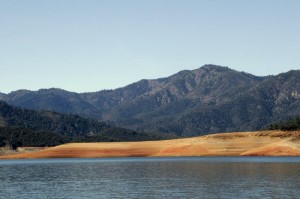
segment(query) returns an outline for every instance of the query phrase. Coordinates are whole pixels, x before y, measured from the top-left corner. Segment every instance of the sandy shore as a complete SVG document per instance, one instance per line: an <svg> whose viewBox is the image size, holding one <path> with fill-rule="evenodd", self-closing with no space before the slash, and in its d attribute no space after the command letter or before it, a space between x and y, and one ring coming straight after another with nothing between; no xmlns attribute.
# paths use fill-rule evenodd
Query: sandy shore
<svg viewBox="0 0 300 199"><path fill-rule="evenodd" d="M271 131L263 131L261 132L242 132L217 134L191 138L157 141L133 142L85 143L74 143L66 144L35 151L9 155L4 155L0 156L0 159L11 159L34 158L88 158L111 157L148 157L179 156L263 156L300 156L300 131L293 132Z"/></svg>

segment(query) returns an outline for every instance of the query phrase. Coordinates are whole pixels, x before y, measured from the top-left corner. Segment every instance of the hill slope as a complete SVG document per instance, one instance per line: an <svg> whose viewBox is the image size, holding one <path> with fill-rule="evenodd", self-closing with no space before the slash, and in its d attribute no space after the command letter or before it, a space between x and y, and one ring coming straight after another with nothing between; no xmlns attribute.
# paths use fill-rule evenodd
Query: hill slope
<svg viewBox="0 0 300 199"><path fill-rule="evenodd" d="M68 113L75 113L100 120L109 120L120 126L150 132L171 133L183 136L193 136L208 133L255 130L263 128L274 122L289 118L297 115L300 109L300 71L292 71L274 76L258 77L247 73L235 71L225 67L210 65L206 65L198 69L182 71L169 77L153 80L142 80L119 89L79 94L56 89L44 89L37 91L17 91L1 97L9 103L26 108L53 110Z"/></svg>
<svg viewBox="0 0 300 199"><path fill-rule="evenodd" d="M37 111L25 109L14 107L0 100L0 123L2 127L18 126L35 130L40 130L49 131L57 133L64 135L73 136L82 136L92 132L97 133L101 132L112 127L104 122L100 122L90 119L83 118L77 115L63 114L58 113L49 111Z"/></svg>
<svg viewBox="0 0 300 199"><path fill-rule="evenodd" d="M155 140L165 138L161 135L149 135L145 133L139 133L135 131L118 127L91 119L83 118L77 115L63 114L47 111L37 111L18 108L12 106L0 100L0 146L10 145L13 149L16 146L52 146L73 141L81 142L112 141L130 141L151 140Z"/></svg>
<svg viewBox="0 0 300 199"><path fill-rule="evenodd" d="M134 142L104 143L74 143L62 145L35 152L6 156L0 156L0 159L31 158L88 158L111 157L146 157L177 156L300 156L300 132L265 131L263 132L254 132L232 133L217 134L199 137L159 141Z"/></svg>

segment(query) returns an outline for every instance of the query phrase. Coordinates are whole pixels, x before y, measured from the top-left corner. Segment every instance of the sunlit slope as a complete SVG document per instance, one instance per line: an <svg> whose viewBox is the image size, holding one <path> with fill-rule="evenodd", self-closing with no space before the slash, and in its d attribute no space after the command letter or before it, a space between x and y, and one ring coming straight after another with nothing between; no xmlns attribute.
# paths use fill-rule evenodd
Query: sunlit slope
<svg viewBox="0 0 300 199"><path fill-rule="evenodd" d="M293 132L271 131L263 131L261 132L224 133L191 138L159 141L131 142L89 143L74 143L57 146L38 151L7 156L1 156L0 158L6 159L23 158L86 158L109 157L149 157L180 156L238 156L242 155L253 156L300 156L300 131Z"/></svg>

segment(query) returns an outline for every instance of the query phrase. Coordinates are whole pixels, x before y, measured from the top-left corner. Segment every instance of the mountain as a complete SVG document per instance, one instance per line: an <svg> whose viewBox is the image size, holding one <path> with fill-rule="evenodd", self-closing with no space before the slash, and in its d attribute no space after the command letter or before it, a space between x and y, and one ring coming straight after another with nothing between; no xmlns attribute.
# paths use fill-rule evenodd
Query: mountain
<svg viewBox="0 0 300 199"><path fill-rule="evenodd" d="M263 128L271 123L298 115L300 108L300 71L294 70L274 76L259 77L243 72L239 72L226 67L211 65L206 65L194 70L184 70L169 77L152 80L143 80L115 90L106 90L90 93L75 93L57 89L42 89L38 91L27 91L22 90L13 92L2 97L7 103L26 108L39 110L44 109L67 113L74 113L99 120L110 121L120 126L146 132L159 133L168 133L183 136L190 136L221 132L255 130Z"/></svg>
<svg viewBox="0 0 300 199"><path fill-rule="evenodd" d="M66 113L75 113L73 114L79 113L83 116L96 118L100 113L94 106L82 99L80 95L76 93L72 92L65 91L61 89L57 89L51 88L53 89L41 89L35 92L27 90L19 90L11 93L7 95L2 96L2 99L13 105L19 106L25 108L37 110L46 110L59 112ZM1 100L1 95L0 98Z"/></svg>

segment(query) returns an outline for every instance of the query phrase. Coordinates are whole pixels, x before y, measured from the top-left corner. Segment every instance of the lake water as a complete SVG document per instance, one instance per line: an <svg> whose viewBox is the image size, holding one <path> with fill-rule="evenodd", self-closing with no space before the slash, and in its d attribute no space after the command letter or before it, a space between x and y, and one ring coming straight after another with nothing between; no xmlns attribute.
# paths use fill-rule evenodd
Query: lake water
<svg viewBox="0 0 300 199"><path fill-rule="evenodd" d="M29 160L0 160L0 198L53 198L57 199L78 198L198 198L300 198L300 157L196 157L190 158L128 158L94 159L51 159Z"/></svg>

